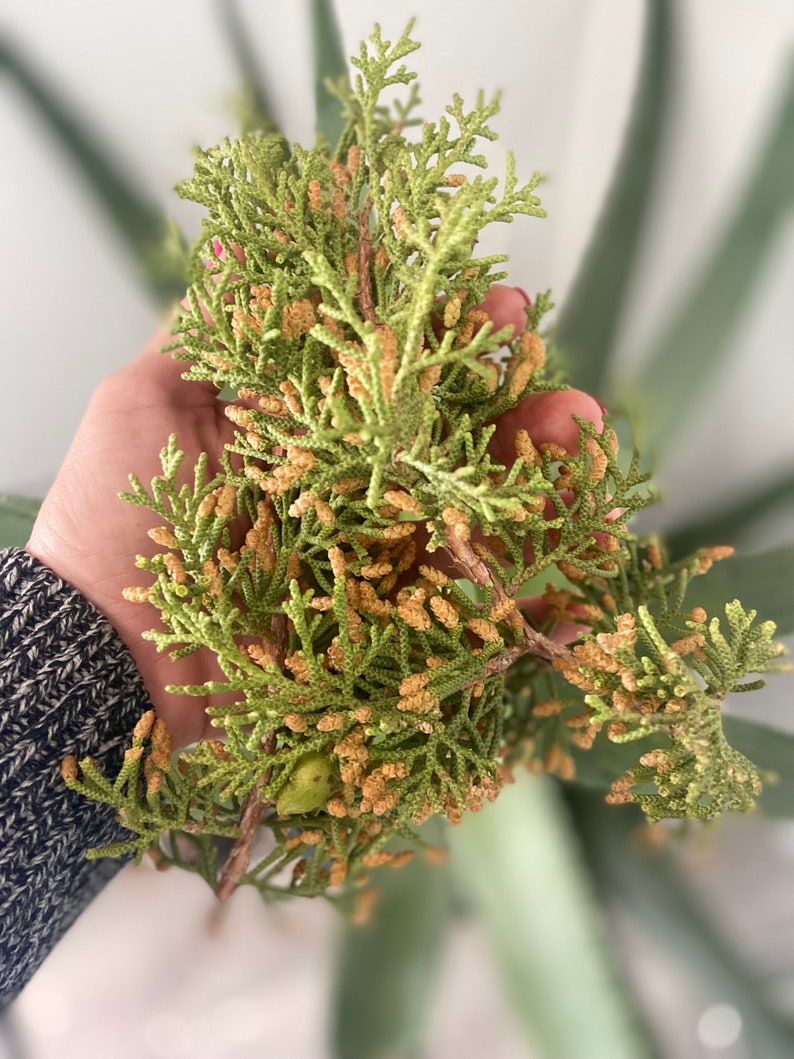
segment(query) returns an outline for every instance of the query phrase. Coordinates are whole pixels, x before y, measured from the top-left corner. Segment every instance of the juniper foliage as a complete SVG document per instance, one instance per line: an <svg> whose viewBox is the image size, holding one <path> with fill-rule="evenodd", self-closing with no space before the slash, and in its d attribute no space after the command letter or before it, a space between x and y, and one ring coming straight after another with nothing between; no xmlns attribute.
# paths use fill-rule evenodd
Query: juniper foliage
<svg viewBox="0 0 794 1059"><path fill-rule="evenodd" d="M615 433L581 420L576 452L534 445L524 432L508 465L497 464L488 447L498 417L530 393L565 388L539 333L548 296L537 296L521 333L494 327L480 308L491 285L503 278L504 255L478 255L478 235L488 224L544 215L536 195L538 173L522 184L509 154L503 181L488 175L479 142L492 140L497 101L479 97L470 111L456 95L443 117L411 134L418 94L403 59L417 47L409 28L394 45L375 34L352 61L358 72L352 87L336 86L348 122L338 146L291 147L278 134L254 132L201 153L179 193L206 208L173 353L188 364L184 379L211 382L235 396L226 409L236 435L223 454L204 454L186 485L176 437L162 451L162 474L148 487L134 477L128 499L159 514L158 555L137 562L154 580L127 593L157 608L163 625L147 635L175 657L203 649L216 655L223 679L178 690L236 700L210 709L224 735L173 755L163 723L145 715L115 781L102 776L90 760L64 768L69 786L115 807L131 839L91 856L146 852L197 872L224 895L243 882L268 892L346 895L381 863L403 864L418 841L414 828L433 813L455 821L497 795L509 766L523 757L570 775L569 745L591 746L602 728L612 740L659 734L662 739L617 786L612 798L639 800L652 819L748 807L758 787L757 773L723 740L718 701L750 671L763 671L776 655L769 622L756 627L737 602L727 608L728 636L715 619L680 610L684 584L708 556L672 566L632 538L625 521L650 499L636 458L626 467L618 457ZM548 573L548 624L538 624L517 600L525 584ZM553 622L574 619L592 630L570 651L547 637ZM407 85L407 100L385 106L384 89Z"/></svg>
<svg viewBox="0 0 794 1059"><path fill-rule="evenodd" d="M613 782L608 802L638 802L651 822L671 817L693 817L709 820L728 810L745 811L752 807L762 786L757 768L725 740L720 707L727 694L762 688L763 680L745 681L746 675L780 667L781 646L774 641L775 625L769 621L755 624L756 611L746 611L738 600L726 603L723 617L708 618L703 608L683 606L692 580L732 551L727 548L704 549L672 564L657 539L628 541L618 577L610 581L576 574L566 587L548 585L545 594L552 615L562 621L581 614L593 631L572 648L571 656L553 661L553 671L540 672L536 659L528 658L508 676L510 760L523 759L569 778L574 775L576 749L598 754L605 740L636 745L635 765Z"/></svg>

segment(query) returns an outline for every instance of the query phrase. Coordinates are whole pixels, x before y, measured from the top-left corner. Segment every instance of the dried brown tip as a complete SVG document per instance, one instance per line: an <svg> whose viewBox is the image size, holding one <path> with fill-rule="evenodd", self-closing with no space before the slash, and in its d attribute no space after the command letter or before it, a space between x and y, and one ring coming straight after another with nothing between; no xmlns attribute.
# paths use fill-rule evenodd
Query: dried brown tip
<svg viewBox="0 0 794 1059"><path fill-rule="evenodd" d="M61 762L61 776L66 781L76 779L78 775L78 767L76 759L73 755L65 755Z"/></svg>
<svg viewBox="0 0 794 1059"><path fill-rule="evenodd" d="M133 738L143 740L149 735L155 722L156 716L154 710L148 710L142 716L136 724L133 730Z"/></svg>

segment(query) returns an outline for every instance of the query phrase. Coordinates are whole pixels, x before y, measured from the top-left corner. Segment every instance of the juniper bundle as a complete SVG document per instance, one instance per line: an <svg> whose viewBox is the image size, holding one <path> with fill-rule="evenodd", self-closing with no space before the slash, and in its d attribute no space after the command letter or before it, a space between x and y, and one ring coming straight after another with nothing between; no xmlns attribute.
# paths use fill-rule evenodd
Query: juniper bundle
<svg viewBox="0 0 794 1059"><path fill-rule="evenodd" d="M498 463L489 447L500 417L527 397L566 389L540 331L549 296L537 295L522 327L496 330L483 307L503 272L504 255L477 256L481 230L521 214L541 218L536 175L522 184L508 153L504 180L488 175L477 142L496 138L489 125L498 103L480 98L469 111L457 95L439 122L417 124L415 77L401 62L416 47L409 30L393 45L376 32L354 59L355 83L336 88L348 122L338 146L291 147L278 134L254 132L199 154L194 175L179 191L207 210L173 354L188 363L185 380L210 381L234 396L226 408L236 434L223 452L202 455L188 485L181 484L179 440L172 436L162 453L162 474L148 487L135 478L128 499L159 514L158 555L137 562L154 580L126 594L158 609L162 625L149 636L177 658L201 649L217 656L219 680L176 689L235 703L210 707L220 735L172 755L168 732L151 713L141 719L119 776L104 778L89 759L64 770L71 787L114 806L131 839L90 855L145 852L200 873L224 897L240 884L306 895L354 893L376 865L405 863L419 843L415 828L434 813L455 821L497 795L511 768L523 762L571 778L580 752L597 754L604 740L637 742L636 764L613 784L612 801L638 800L651 819L682 815L704 817L751 805L760 787L756 769L724 740L719 702L750 673L768 669L779 654L771 626L732 602L721 619L683 601L690 580L723 554L712 550L671 565L657 541L637 541L626 523L650 498L637 459L623 460L613 430L579 419L576 445L534 444L529 430L515 431L510 460ZM584 629L570 649L552 638L556 623L575 621ZM382 92L395 84L409 87L404 101L385 106ZM529 585L543 595L540 611L522 602Z"/></svg>

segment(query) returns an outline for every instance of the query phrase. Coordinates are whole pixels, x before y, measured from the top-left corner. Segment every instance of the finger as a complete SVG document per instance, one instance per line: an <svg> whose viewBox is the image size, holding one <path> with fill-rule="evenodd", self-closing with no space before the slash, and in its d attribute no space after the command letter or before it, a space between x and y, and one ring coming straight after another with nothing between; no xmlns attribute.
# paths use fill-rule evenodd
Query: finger
<svg viewBox="0 0 794 1059"><path fill-rule="evenodd" d="M516 602L520 610L528 614L532 619L532 623L539 628L549 620L549 607L541 595L518 597ZM556 622L549 633L549 638L555 642L565 644L573 643L582 635L591 631L589 626L577 623L573 621ZM575 604L572 608L572 618L575 617Z"/></svg>
<svg viewBox="0 0 794 1059"><path fill-rule="evenodd" d="M532 303L523 288L494 283L487 292L482 302L477 308L485 312L491 321L494 333L509 325L514 328L513 335L517 335L524 331L527 325L526 307Z"/></svg>
<svg viewBox="0 0 794 1059"><path fill-rule="evenodd" d="M572 416L577 415L593 423L598 431L602 431L604 426L602 408L595 399L578 390L532 393L499 418L496 431L488 445L488 451L494 459L509 468L516 460L515 436L519 429L526 430L536 447L547 442L557 444L573 455L578 454L579 426ZM434 553L431 562L446 573L454 575L454 566L443 549ZM424 552L429 535L419 525L415 537L420 554ZM545 517L551 520L557 516L557 507L549 499L546 504ZM528 543L525 550L526 561L532 561L532 547ZM475 531L475 539L481 540L483 535ZM567 502L571 498L562 496Z"/></svg>
<svg viewBox="0 0 794 1059"><path fill-rule="evenodd" d="M180 407L212 409L219 388L209 381L184 381L183 376L190 368L189 362L177 358L176 354L183 351L181 347L174 345L175 337L171 326L165 324L155 332L139 354L124 371L131 395L147 399L152 398L164 403L173 403Z"/></svg>
<svg viewBox="0 0 794 1059"><path fill-rule="evenodd" d="M578 455L580 427L572 416L576 415L594 424L597 431L602 432L604 427L603 410L596 400L584 392L574 389L530 394L498 418L496 431L488 444L488 450L494 459L508 467L512 466L517 456L515 438L519 430L525 430L537 449L542 444L552 443L561 447L573 456Z"/></svg>
<svg viewBox="0 0 794 1059"><path fill-rule="evenodd" d="M213 256L205 261L205 266L207 270L212 284L217 285L223 277L224 263L226 252L220 241L216 238L212 240ZM202 297L197 296L197 304L205 323L211 328L215 329L215 321L208 305ZM236 244L229 244L233 255L240 264L245 265L246 259L244 250ZM225 277L224 283L230 284L240 280L242 275L234 272ZM186 310L193 310L189 293L181 300L180 305ZM235 301L233 294L227 290L222 295L222 300L227 304L231 304Z"/></svg>

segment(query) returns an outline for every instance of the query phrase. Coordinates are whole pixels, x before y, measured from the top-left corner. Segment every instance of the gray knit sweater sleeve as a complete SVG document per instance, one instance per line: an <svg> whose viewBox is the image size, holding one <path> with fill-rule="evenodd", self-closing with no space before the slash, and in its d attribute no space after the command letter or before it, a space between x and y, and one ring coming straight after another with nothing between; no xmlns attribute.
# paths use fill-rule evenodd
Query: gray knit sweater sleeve
<svg viewBox="0 0 794 1059"><path fill-rule="evenodd" d="M86 861L85 850L129 835L114 820L113 811L67 790L60 776L60 762L64 754L92 755L103 769L116 769L135 722L151 704L131 656L108 621L74 589L24 551L0 549L0 1006L14 997L86 905L122 865L115 860Z"/></svg>

